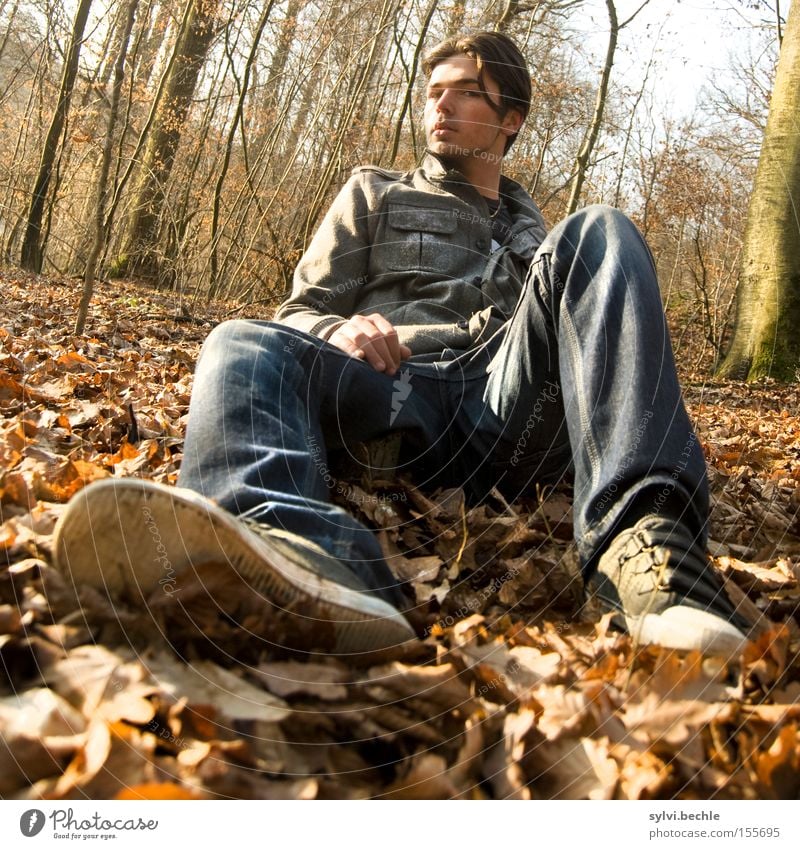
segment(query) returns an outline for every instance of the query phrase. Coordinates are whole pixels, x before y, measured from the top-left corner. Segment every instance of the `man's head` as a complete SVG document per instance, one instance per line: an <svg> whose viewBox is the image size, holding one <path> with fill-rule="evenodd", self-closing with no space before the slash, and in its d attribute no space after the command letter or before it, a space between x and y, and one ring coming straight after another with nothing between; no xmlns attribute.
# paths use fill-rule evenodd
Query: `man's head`
<svg viewBox="0 0 800 849"><path fill-rule="evenodd" d="M529 112L531 97L531 87L530 74L525 59L516 44L506 35L488 30L449 38L430 49L421 66L429 82L436 67L447 60L463 56L472 59L477 69L477 87L500 121L506 119L511 111L517 114L520 126ZM507 152L516 138L517 132L506 136L503 153Z"/></svg>

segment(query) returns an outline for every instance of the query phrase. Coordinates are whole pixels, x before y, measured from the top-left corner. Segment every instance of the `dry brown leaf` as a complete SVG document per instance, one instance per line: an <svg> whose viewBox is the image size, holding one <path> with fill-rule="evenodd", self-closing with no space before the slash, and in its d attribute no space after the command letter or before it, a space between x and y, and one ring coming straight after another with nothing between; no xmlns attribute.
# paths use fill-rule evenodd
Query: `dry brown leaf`
<svg viewBox="0 0 800 849"><path fill-rule="evenodd" d="M527 736L536 723L534 710L524 709L518 712L508 714L504 719L503 732L500 738L490 751L484 763L484 776L492 786L495 798L502 799L529 800L532 795L521 763L525 752Z"/></svg>
<svg viewBox="0 0 800 849"><path fill-rule="evenodd" d="M288 661L265 663L249 672L250 676L256 679L272 693L282 698L286 698L300 693L313 696L326 700L337 700L345 698L348 692L346 684L352 680L352 673L343 665L336 663L323 664L311 662L303 663Z"/></svg>
<svg viewBox="0 0 800 849"><path fill-rule="evenodd" d="M736 711L732 705L723 703L710 703L698 700L686 700L672 699L664 701L656 692L648 691L638 703L627 702L621 714L622 721L635 738L647 743L662 742L676 748L685 746L688 741L700 733L705 726L712 722L723 722L733 720Z"/></svg>
<svg viewBox="0 0 800 849"><path fill-rule="evenodd" d="M658 651L654 668L649 672L642 671L631 676L629 692L635 693L632 702L638 699L639 694L656 693L662 701L686 701L699 700L705 702L717 702L727 700L734 693L728 682L728 669L726 665L717 663L717 659L712 657L705 658L698 652L690 652L684 653L664 650Z"/></svg>
<svg viewBox="0 0 800 849"><path fill-rule="evenodd" d="M650 751L640 751L617 745L612 750L623 762L620 771L620 785L623 798L632 800L660 798L665 787L671 779L671 774L669 769L662 760Z"/></svg>
<svg viewBox="0 0 800 849"><path fill-rule="evenodd" d="M605 744L588 738L564 737L557 740L540 740L531 747L526 755L526 770L535 771L536 779L534 784L535 798L550 800L559 799L613 799L619 775L617 764L605 751Z"/></svg>
<svg viewBox="0 0 800 849"><path fill-rule="evenodd" d="M766 561L758 563L746 562L730 556L717 557L716 563L724 573L730 573L739 585L746 589L758 592L767 592L798 587L798 580L789 566L789 561L785 558L778 558L773 561Z"/></svg>
<svg viewBox="0 0 800 849"><path fill-rule="evenodd" d="M772 744L766 752L760 752L755 755L755 770L764 791L769 797L780 799L796 799L800 790L800 734L797 723L790 723L781 728Z"/></svg>
<svg viewBox="0 0 800 849"><path fill-rule="evenodd" d="M0 791L0 796L7 796L47 776L59 774L69 758L84 743L86 724L83 716L61 697L49 689L40 687L0 699Z"/></svg>
<svg viewBox="0 0 800 849"><path fill-rule="evenodd" d="M406 799L431 800L457 798L459 792L450 777L445 759L439 755L429 754L421 754L413 758L405 775L392 783L381 797L389 799Z"/></svg>
<svg viewBox="0 0 800 849"><path fill-rule="evenodd" d="M145 724L152 720L156 710L149 698L157 691L147 679L147 670L128 652L115 653L101 646L88 645L69 650L66 657L47 670L46 679L52 689L82 711L87 718L99 715L109 722L125 720L135 724Z"/></svg>
<svg viewBox="0 0 800 849"><path fill-rule="evenodd" d="M401 555L397 555L388 559L389 565L393 572L400 580L414 583L421 582L430 582L435 580L443 563L442 559L437 555L408 558Z"/></svg>
<svg viewBox="0 0 800 849"><path fill-rule="evenodd" d="M561 660L557 653L544 654L537 649L528 647L516 647L510 650L502 640L480 645L475 642L464 644L453 650L453 658L462 660L466 668L476 675L480 683L474 695L494 701L506 701L527 696L534 687L555 677Z"/></svg>
<svg viewBox="0 0 800 849"><path fill-rule="evenodd" d="M471 702L470 692L453 664L443 664L436 666L412 666L397 662L369 669L367 675L358 683L381 701L397 700L418 699L444 712L458 708L465 709Z"/></svg>
<svg viewBox="0 0 800 849"><path fill-rule="evenodd" d="M565 735L575 737L589 731L595 723L593 719L593 708L591 699L582 691L558 684L553 686L545 685L536 688L534 695L543 708L543 712L538 721L537 727L545 736L547 740L554 741Z"/></svg>
<svg viewBox="0 0 800 849"><path fill-rule="evenodd" d="M148 671L158 689L159 696L164 700L176 702L185 699L189 707L200 705L211 705L221 721L248 720L272 723L279 722L290 714L290 710L284 701L216 664L209 661L196 661L190 667L166 655L160 655L146 661Z"/></svg>
<svg viewBox="0 0 800 849"><path fill-rule="evenodd" d="M65 503L78 491L90 483L108 477L109 473L101 467L89 462L81 460L68 460L56 467L47 469L41 473L34 473L34 490L37 497L45 501Z"/></svg>

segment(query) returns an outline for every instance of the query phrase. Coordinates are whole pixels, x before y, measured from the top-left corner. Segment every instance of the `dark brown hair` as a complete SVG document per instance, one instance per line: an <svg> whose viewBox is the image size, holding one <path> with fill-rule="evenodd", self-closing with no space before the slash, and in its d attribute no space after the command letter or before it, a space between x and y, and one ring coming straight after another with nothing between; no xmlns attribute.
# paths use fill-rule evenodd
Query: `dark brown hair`
<svg viewBox="0 0 800 849"><path fill-rule="evenodd" d="M425 75L429 78L434 68L441 62L454 56L465 55L473 59L477 65L479 84L485 99L502 118L511 109L518 111L524 120L530 108L531 94L531 83L529 70L525 59L514 41L502 33L490 31L478 32L451 37L434 46L423 59L422 66ZM488 72L492 79L498 84L501 100L500 107L489 95L483 78L484 72ZM516 138L516 133L506 140L504 154L508 151Z"/></svg>

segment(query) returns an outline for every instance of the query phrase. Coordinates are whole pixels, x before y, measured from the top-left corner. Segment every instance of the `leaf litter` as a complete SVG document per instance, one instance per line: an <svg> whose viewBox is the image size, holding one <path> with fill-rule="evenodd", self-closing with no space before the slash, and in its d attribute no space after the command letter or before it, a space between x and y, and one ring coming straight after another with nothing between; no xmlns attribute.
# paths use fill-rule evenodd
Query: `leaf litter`
<svg viewBox="0 0 800 849"><path fill-rule="evenodd" d="M334 497L374 529L409 598L418 605L423 638L407 657L393 663L289 652L253 635L269 631L268 613L249 609L221 575L206 575L237 610L237 617L222 617L214 605L187 602L181 618L163 599L146 605L115 604L87 587L76 597L52 565L52 529L65 502L86 483L111 476L138 476L170 484L177 480L195 360L204 337L232 306L195 307L195 318L175 308L173 296L124 283L106 284L94 299L88 336L71 335L79 289L74 283L1 270L0 335L0 797L22 799L135 798L609 798L796 798L800 788L800 390L795 386L716 383L684 373L687 402L708 460L712 499L710 550L734 600L753 625L754 640L738 663L636 645L584 598L573 544L570 490L561 486L508 505L497 492L476 508L467 506L460 490L422 492L410 480L339 479Z"/></svg>

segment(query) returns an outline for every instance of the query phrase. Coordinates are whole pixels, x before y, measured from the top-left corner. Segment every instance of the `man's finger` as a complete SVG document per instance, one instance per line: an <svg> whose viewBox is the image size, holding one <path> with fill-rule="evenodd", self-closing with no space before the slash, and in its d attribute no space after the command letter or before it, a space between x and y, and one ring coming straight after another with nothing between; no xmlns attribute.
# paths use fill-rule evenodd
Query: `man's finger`
<svg viewBox="0 0 800 849"><path fill-rule="evenodd" d="M354 357L361 359L365 359L365 353L354 340L350 334L351 330L345 325L341 325L328 337L327 341L344 352Z"/></svg>
<svg viewBox="0 0 800 849"><path fill-rule="evenodd" d="M376 370L390 373L395 369L392 365L392 358L385 339L381 335L374 336L365 335L357 337L357 341L364 352L367 360Z"/></svg>
<svg viewBox="0 0 800 849"><path fill-rule="evenodd" d="M374 313L366 317L373 325L382 336L387 354L386 370L388 374L393 374L397 369L402 359L401 351L396 329L388 320L378 313Z"/></svg>
<svg viewBox="0 0 800 849"><path fill-rule="evenodd" d="M355 316L337 330L328 341L346 352L365 360L374 368L379 371L385 371L390 358L388 350L380 332L375 327L373 323L362 316Z"/></svg>
<svg viewBox="0 0 800 849"><path fill-rule="evenodd" d="M356 314L335 329L327 341L349 354L364 359L374 368L389 375L393 375L403 360L410 356L410 350L405 346L400 345L395 327L377 312L367 316Z"/></svg>

